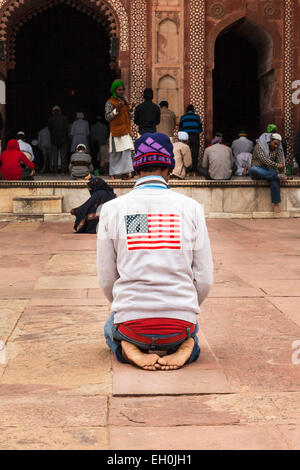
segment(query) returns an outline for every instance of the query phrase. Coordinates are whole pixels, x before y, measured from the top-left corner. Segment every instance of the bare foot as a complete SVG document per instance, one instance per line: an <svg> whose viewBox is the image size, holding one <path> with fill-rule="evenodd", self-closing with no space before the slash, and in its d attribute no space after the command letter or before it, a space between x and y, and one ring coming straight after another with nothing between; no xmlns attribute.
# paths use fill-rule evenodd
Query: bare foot
<svg viewBox="0 0 300 470"><path fill-rule="evenodd" d="M175 370L181 368L188 361L191 356L195 343L194 338L190 338L184 342L174 354L168 355L162 358L157 361L160 366L160 370Z"/></svg>
<svg viewBox="0 0 300 470"><path fill-rule="evenodd" d="M274 212L276 213L280 213L281 212L280 207L280 205L278 204L274 204Z"/></svg>
<svg viewBox="0 0 300 470"><path fill-rule="evenodd" d="M159 357L157 354L150 354L141 352L139 348L132 344L123 340L121 343L123 356L126 360L142 369L146 370L150 370L154 371L159 369L158 361Z"/></svg>

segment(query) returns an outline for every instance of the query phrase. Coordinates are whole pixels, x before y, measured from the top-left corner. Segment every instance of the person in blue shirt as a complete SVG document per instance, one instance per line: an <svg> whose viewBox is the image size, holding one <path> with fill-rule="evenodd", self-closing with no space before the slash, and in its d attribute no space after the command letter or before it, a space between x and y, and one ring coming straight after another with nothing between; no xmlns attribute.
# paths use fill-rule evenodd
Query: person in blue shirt
<svg viewBox="0 0 300 470"><path fill-rule="evenodd" d="M191 150L192 158L192 168L193 176L197 176L198 170L199 148L200 143L199 142L199 137L203 129L202 123L199 115L195 114L194 106L190 104L187 108L186 112L180 119L179 127L179 131L187 132L189 136L189 145Z"/></svg>

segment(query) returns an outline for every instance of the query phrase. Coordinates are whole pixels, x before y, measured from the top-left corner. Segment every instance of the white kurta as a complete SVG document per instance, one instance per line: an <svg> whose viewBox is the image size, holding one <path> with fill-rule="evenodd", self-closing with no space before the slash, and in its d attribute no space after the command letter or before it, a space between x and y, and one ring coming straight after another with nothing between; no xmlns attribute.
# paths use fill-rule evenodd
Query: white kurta
<svg viewBox="0 0 300 470"><path fill-rule="evenodd" d="M134 150L134 147L132 139L130 135L123 136L119 137L113 137L110 133L109 146L109 153L110 151L109 160L109 172L110 176L127 174L133 171L132 158L132 150Z"/></svg>

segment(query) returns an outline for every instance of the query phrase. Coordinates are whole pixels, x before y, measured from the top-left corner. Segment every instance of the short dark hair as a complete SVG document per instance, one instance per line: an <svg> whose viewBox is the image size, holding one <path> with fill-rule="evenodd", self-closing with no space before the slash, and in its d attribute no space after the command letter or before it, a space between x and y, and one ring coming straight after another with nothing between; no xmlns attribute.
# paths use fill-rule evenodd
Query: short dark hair
<svg viewBox="0 0 300 470"><path fill-rule="evenodd" d="M186 112L191 112L189 111L194 112L194 106L191 104L190 103L187 107Z"/></svg>
<svg viewBox="0 0 300 470"><path fill-rule="evenodd" d="M150 88L146 88L144 91L144 99L147 100L152 100L154 95L153 94L153 90Z"/></svg>
<svg viewBox="0 0 300 470"><path fill-rule="evenodd" d="M165 101L161 101L159 105L161 107L165 106L166 107L168 108L168 102L164 100Z"/></svg>
<svg viewBox="0 0 300 470"><path fill-rule="evenodd" d="M163 166L153 165L154 166L149 165L151 166L146 166L135 170L138 175L139 175L141 171L147 172L148 173L152 173L157 171L158 170L164 171L167 167Z"/></svg>

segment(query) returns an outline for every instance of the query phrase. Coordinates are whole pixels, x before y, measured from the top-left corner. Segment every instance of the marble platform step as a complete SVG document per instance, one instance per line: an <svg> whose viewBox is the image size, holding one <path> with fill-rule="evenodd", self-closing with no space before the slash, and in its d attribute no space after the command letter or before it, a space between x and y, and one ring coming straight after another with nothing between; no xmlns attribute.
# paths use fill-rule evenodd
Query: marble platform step
<svg viewBox="0 0 300 470"><path fill-rule="evenodd" d="M49 214L62 214L62 204L63 196L52 196L48 195L42 196L27 196L19 196L13 198L13 214L24 214L28 215L33 214L42 214L40 215Z"/></svg>
<svg viewBox="0 0 300 470"><path fill-rule="evenodd" d="M22 214L4 213L0 213L0 222L11 222L15 223L18 222L22 223L27 222L25 223L36 222L51 222L56 223L63 222L74 223L75 219L72 215L67 213L49 214Z"/></svg>

